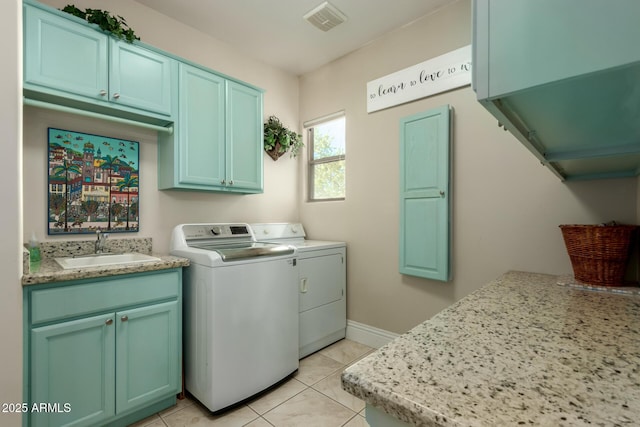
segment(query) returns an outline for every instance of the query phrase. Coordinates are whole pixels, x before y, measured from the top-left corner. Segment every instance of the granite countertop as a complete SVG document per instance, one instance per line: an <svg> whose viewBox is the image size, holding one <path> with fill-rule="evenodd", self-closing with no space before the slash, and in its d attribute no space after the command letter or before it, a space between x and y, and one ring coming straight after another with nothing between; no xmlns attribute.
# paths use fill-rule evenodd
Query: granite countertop
<svg viewBox="0 0 640 427"><path fill-rule="evenodd" d="M161 260L134 264L119 264L97 267L70 269L65 270L56 263L54 259L43 259L37 269L27 274L24 274L22 278L22 286L46 283L90 278L105 277L117 275L183 267L189 265L189 260L184 258L167 255L150 254L159 258Z"/></svg>
<svg viewBox="0 0 640 427"><path fill-rule="evenodd" d="M376 408L410 424L421 426L584 425L619 426L636 425L640 419L640 296L590 290L560 284L557 276L518 272L509 272L426 321L345 370L342 376L342 388Z"/></svg>
<svg viewBox="0 0 640 427"><path fill-rule="evenodd" d="M184 267L189 265L189 259L170 255L156 254L152 252L152 242L150 238L133 238L129 239L112 240L108 242L107 250L114 253L137 252L154 256L161 260L134 264L118 264L86 268L70 269L65 270L55 261L55 257L63 257L77 255L90 254L93 250L94 241L68 241L46 242L41 245L42 260L38 263L30 263L27 250L25 254L22 282L23 286L30 285L102 277Z"/></svg>

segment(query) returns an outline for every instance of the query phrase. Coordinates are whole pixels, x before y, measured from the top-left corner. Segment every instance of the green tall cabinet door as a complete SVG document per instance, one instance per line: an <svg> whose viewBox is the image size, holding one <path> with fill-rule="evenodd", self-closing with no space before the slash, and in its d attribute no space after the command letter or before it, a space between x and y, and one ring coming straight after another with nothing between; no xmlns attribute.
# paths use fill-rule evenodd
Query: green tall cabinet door
<svg viewBox="0 0 640 427"><path fill-rule="evenodd" d="M33 84L99 100L102 91L106 91L108 87L108 36L93 29L70 21L37 8L25 5L24 9L25 55L25 84Z"/></svg>
<svg viewBox="0 0 640 427"><path fill-rule="evenodd" d="M106 314L32 329L31 338L32 404L49 403L61 405L54 411L30 411L32 427L48 426L81 426L98 425L115 414L114 396L115 390L115 325L113 314ZM64 404L70 405L65 409Z"/></svg>
<svg viewBox="0 0 640 427"><path fill-rule="evenodd" d="M450 278L450 108L447 105L401 119L400 124L400 224L399 271L403 274L438 280L446 281Z"/></svg>
<svg viewBox="0 0 640 427"><path fill-rule="evenodd" d="M178 127L179 137L179 164L178 169L180 185L206 188L224 185L225 177L225 79L214 74L186 64L180 64L180 100L179 115L180 119Z"/></svg>
<svg viewBox="0 0 640 427"><path fill-rule="evenodd" d="M262 92L234 82L227 81L227 114L226 118L227 134L227 163L228 167L227 176L227 182L234 188L241 188L251 190L262 191L263 175L263 154L262 143L263 139L262 110Z"/></svg>
<svg viewBox="0 0 640 427"><path fill-rule="evenodd" d="M120 413L152 402L180 388L178 382L180 375L177 368L181 365L179 357L177 300L150 306L118 312L116 314L117 339L116 344L117 349L116 406Z"/></svg>

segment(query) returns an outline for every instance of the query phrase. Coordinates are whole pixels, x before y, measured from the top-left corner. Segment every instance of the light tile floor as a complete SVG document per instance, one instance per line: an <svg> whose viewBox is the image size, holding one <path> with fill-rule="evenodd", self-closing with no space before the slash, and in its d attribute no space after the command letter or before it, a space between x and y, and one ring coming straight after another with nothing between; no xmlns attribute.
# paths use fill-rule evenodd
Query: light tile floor
<svg viewBox="0 0 640 427"><path fill-rule="evenodd" d="M134 424L135 427L198 427L202 426L235 427L245 426L252 427L368 427L364 415L365 402L342 390L340 380L341 373L350 364L370 353L375 349L355 342L344 339L301 360L298 372L291 378L276 388L226 412L213 415L195 399L189 397L178 402L177 405Z"/></svg>

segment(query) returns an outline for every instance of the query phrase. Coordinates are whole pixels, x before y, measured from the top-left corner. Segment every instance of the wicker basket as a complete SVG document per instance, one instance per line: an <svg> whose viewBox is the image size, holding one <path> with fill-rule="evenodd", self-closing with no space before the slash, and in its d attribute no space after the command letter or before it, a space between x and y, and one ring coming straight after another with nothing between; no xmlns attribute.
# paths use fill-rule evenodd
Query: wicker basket
<svg viewBox="0 0 640 427"><path fill-rule="evenodd" d="M566 246L574 272L575 279L588 284L611 286L622 286L628 262L633 237L637 226L631 225L560 225Z"/></svg>

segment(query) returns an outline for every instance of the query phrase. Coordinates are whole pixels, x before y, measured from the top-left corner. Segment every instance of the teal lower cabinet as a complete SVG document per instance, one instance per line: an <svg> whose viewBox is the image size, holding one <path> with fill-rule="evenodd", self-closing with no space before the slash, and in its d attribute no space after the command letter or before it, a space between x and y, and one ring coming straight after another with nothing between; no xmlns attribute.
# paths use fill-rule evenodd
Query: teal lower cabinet
<svg viewBox="0 0 640 427"><path fill-rule="evenodd" d="M367 403L366 406L365 413L367 424L371 427L408 427L411 425L404 422L390 415L374 406Z"/></svg>
<svg viewBox="0 0 640 427"><path fill-rule="evenodd" d="M182 269L173 269L99 279L83 280L25 287L25 401L29 407L23 416L23 426L86 426L127 425L175 404L176 396L181 390L181 329Z"/></svg>
<svg viewBox="0 0 640 427"><path fill-rule="evenodd" d="M116 313L116 407L121 411L127 411L151 403L168 394L175 394L179 390L180 366L175 357L178 343L178 301L171 301Z"/></svg>
<svg viewBox="0 0 640 427"><path fill-rule="evenodd" d="M105 398L115 394L115 339L114 314L95 316L31 329L31 392L30 407L53 403L59 405L55 413L47 411L39 412L31 410L31 426L74 425L92 425L101 423L115 415L115 400Z"/></svg>

